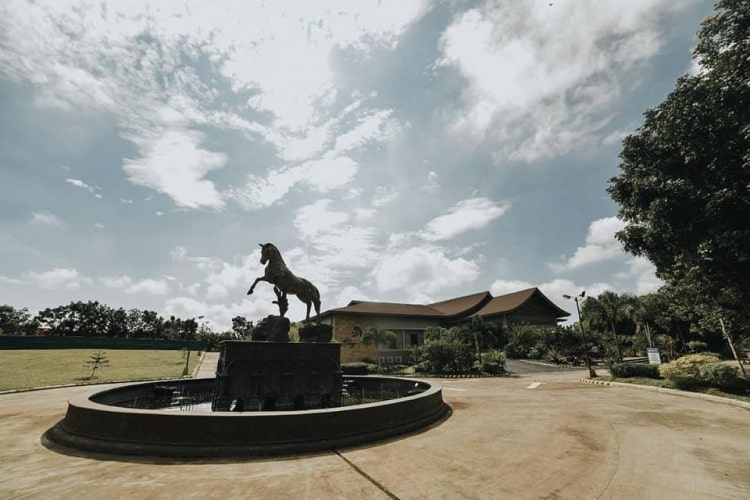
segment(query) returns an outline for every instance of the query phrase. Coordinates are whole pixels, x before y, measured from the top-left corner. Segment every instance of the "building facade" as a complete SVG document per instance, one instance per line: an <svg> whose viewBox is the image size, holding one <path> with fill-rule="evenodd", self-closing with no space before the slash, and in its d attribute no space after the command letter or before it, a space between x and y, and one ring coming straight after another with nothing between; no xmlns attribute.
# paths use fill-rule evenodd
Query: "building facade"
<svg viewBox="0 0 750 500"><path fill-rule="evenodd" d="M570 314L551 302L537 287L495 297L486 291L426 305L361 301L354 300L344 307L328 310L320 314L321 321L332 325L334 339L342 344L341 354L342 362L376 360L388 364L406 363L410 360L413 349L424 344L424 330L431 327L451 327L467 322L478 316L505 328L512 324L525 323L537 326L554 327ZM361 342L362 336L370 328L393 331L397 338L388 345L366 345Z"/></svg>

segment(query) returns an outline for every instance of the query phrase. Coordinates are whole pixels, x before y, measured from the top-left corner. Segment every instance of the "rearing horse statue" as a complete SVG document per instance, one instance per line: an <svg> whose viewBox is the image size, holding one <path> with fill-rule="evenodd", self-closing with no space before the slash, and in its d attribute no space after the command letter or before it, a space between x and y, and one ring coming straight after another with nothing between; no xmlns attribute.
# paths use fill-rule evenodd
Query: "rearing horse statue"
<svg viewBox="0 0 750 500"><path fill-rule="evenodd" d="M260 263L266 265L264 275L256 278L246 295L253 293L255 287L259 281L265 281L275 286L274 290L278 295L281 315L284 316L285 308L282 308L281 303L286 301L286 294L296 295L300 301L306 304L307 308L306 321L310 318L311 305L315 307L316 314L320 315L320 295L318 289L309 281L303 278L295 276L287 267L278 249L272 243L260 244L262 249Z"/></svg>

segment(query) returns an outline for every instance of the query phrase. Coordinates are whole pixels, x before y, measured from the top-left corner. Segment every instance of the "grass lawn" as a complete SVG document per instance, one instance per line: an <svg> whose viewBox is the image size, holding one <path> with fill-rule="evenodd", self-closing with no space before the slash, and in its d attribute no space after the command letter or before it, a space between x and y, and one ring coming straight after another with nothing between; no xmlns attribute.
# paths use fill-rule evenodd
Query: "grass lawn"
<svg viewBox="0 0 750 500"><path fill-rule="evenodd" d="M639 377L617 378L602 376L599 380L609 380L622 383L653 386L674 389L678 389L671 381L663 379L656 379ZM696 387L692 389L679 389L690 392L694 392L729 398L746 402L750 402L750 394L746 390L744 394L728 392L716 388Z"/></svg>
<svg viewBox="0 0 750 500"><path fill-rule="evenodd" d="M91 368L85 368L84 364L93 354L98 353L98 349L64 349L62 350L10 350L0 351L0 390L5 390L69 384L85 384L118 381L159 379L160 378L178 378L182 375L185 364L184 351L166 350L104 350L106 357L109 361L109 366L97 370L93 379L89 379ZM189 369L191 374L198 361L197 352L191 352Z"/></svg>

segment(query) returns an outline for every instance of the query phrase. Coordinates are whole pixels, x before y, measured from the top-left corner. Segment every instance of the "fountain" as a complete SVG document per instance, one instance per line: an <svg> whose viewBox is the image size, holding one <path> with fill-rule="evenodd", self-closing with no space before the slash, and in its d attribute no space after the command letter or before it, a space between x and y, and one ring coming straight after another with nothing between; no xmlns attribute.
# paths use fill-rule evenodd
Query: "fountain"
<svg viewBox="0 0 750 500"><path fill-rule="evenodd" d="M309 281L295 276L289 271L275 246L268 243L262 246L261 263L267 264L264 276L257 278L248 292L261 280L273 284L280 315L266 317L254 330L251 341L225 341L220 344L220 355L215 378L187 379L126 385L70 399L65 417L46 433L46 437L57 444L83 450L117 454L178 457L209 457L289 454L347 447L400 435L425 427L444 417L450 409L443 401L441 385L420 380L377 376L342 376L340 364L340 344L332 340L332 326L309 322L311 305L320 314L319 292ZM307 304L307 322L300 330L300 343L289 343L289 321L285 316L288 307L287 294L295 295Z"/></svg>

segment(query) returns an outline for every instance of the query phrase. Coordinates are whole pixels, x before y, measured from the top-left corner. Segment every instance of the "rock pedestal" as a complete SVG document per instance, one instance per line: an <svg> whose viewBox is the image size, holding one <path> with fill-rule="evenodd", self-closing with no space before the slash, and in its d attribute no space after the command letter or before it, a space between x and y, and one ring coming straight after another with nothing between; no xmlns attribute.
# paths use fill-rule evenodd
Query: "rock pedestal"
<svg viewBox="0 0 750 500"><path fill-rule="evenodd" d="M253 329L251 335L252 341L281 342L289 342L290 320L284 317L270 315L260 321Z"/></svg>

